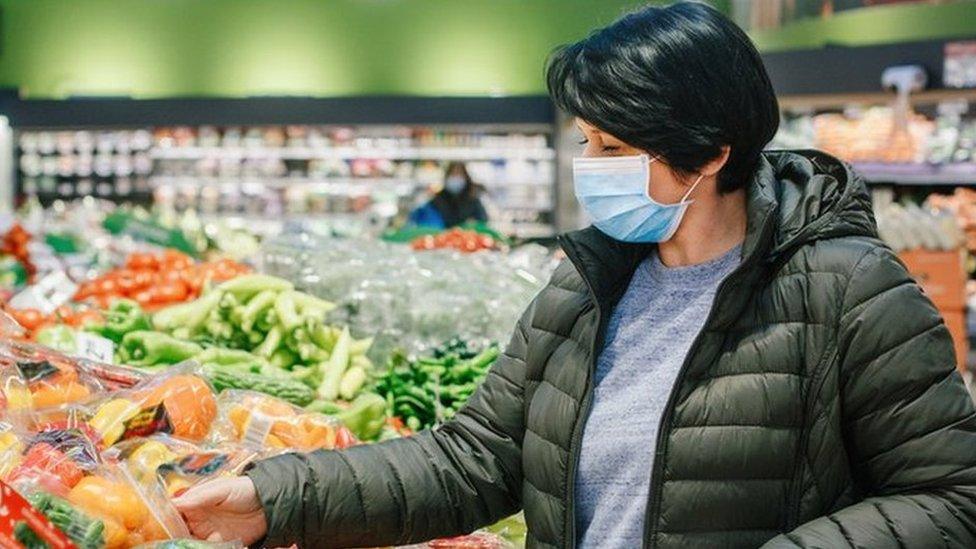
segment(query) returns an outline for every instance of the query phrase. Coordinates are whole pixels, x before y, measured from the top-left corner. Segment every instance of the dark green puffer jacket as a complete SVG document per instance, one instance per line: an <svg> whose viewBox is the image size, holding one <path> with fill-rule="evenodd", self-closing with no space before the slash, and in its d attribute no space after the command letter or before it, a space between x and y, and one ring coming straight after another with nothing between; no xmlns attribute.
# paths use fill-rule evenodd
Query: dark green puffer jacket
<svg viewBox="0 0 976 549"><path fill-rule="evenodd" d="M646 547L909 547L976 547L976 416L956 368L949 334L938 314L890 250L877 239L866 187L841 162L820 153L766 153L748 190L748 227L741 266L720 285L713 309L674 386L657 443L647 515ZM589 405L594 358L599 354L606 320L648 248L618 243L591 229L567 236L562 243L572 262L563 264L523 317L507 350L466 407L449 423L414 437L342 451L283 456L262 462L249 471L269 518L268 546L378 546L464 533L523 509L529 528L529 547L574 547L573 488L582 425Z"/></svg>

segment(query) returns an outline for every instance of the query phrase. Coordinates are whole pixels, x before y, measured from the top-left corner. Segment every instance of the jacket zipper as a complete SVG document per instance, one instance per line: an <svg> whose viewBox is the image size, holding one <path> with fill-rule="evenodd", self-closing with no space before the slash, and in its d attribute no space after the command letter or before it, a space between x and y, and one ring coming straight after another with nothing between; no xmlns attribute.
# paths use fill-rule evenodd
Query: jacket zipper
<svg viewBox="0 0 976 549"><path fill-rule="evenodd" d="M601 341L605 330L603 314L598 300L591 284L570 246L566 243L563 247L569 258L581 275L586 284L596 311L597 321L597 329L592 348L593 349L587 375L585 392L571 438L569 450L569 461L567 469L567 492L565 520L567 532L566 539L570 542L568 547L575 549L577 544L575 518L575 483L580 451L582 433L591 410L593 387L592 381L596 365L602 346Z"/></svg>
<svg viewBox="0 0 976 549"><path fill-rule="evenodd" d="M659 421L654 461L651 476L649 493L651 498L646 507L642 546L645 549L652 547L650 534L657 531L656 519L660 503L659 490L655 490L661 476L663 467L663 460L667 447L666 432L665 428L670 422L675 404L677 390L681 385L692 358L697 354L703 334L712 322L722 298L730 282L738 277L749 268L755 259L751 257L741 263L738 268L719 284L711 308L703 326L693 341L679 371L671 390L663 413ZM771 228L772 224L767 222L763 228L763 232L759 239L760 244Z"/></svg>

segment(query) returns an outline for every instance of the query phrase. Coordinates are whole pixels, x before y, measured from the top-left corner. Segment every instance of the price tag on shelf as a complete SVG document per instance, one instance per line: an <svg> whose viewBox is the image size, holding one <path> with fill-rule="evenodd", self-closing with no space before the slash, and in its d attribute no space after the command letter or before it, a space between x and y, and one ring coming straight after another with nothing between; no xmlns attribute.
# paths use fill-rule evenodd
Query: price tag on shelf
<svg viewBox="0 0 976 549"><path fill-rule="evenodd" d="M90 360L106 364L112 364L114 361L114 342L108 339L86 332L78 332L76 336L77 355Z"/></svg>
<svg viewBox="0 0 976 549"><path fill-rule="evenodd" d="M51 314L60 306L68 302L77 291L77 285L69 279L63 271L57 271L44 277L36 283L14 296L9 302L12 307L18 309L26 309L31 308L36 309L47 315Z"/></svg>

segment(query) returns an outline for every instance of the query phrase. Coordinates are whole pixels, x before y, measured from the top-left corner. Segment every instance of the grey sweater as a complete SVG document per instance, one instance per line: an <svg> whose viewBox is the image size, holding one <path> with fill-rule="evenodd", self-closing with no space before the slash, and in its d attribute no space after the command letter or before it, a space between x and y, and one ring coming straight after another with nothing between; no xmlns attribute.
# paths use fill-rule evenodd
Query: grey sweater
<svg viewBox="0 0 976 549"><path fill-rule="evenodd" d="M687 352L708 316L718 284L740 263L741 247L736 247L717 259L702 264L677 268L664 267L655 253L640 265L609 321L604 349L598 358L592 407L585 425L576 483L576 520L579 548L640 548L659 423L672 388Z"/></svg>

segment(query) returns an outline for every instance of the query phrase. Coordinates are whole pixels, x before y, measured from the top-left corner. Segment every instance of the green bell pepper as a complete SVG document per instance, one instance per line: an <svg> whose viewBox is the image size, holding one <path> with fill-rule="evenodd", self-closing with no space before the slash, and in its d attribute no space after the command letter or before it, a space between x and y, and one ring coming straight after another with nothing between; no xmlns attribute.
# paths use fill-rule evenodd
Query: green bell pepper
<svg viewBox="0 0 976 549"><path fill-rule="evenodd" d="M177 339L163 333L147 331L138 331L127 334L123 339L119 349L119 359L126 364L136 366L148 366L174 364L187 360L204 352L201 346L194 343Z"/></svg>

